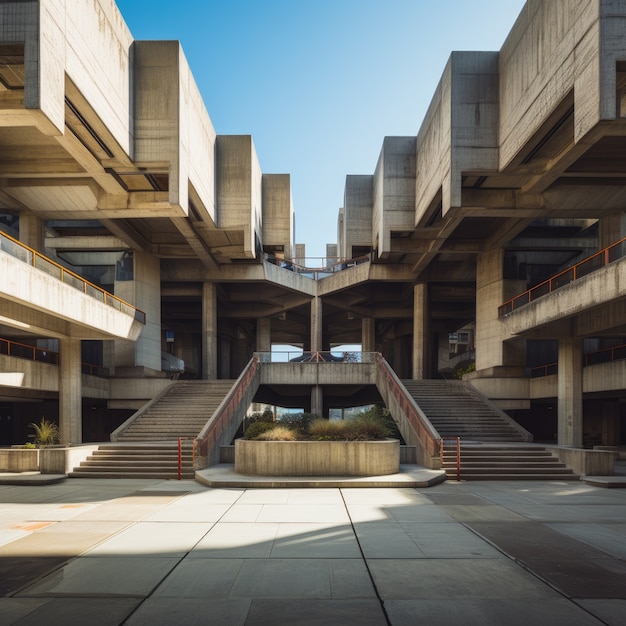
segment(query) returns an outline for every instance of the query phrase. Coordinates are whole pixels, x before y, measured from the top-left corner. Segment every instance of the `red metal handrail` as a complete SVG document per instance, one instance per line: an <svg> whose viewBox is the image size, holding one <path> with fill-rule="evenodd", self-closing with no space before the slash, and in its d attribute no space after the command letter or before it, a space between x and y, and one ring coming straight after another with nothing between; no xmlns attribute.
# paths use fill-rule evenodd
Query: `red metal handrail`
<svg viewBox="0 0 626 626"><path fill-rule="evenodd" d="M94 284L49 258L45 256L14 238L4 232L0 232L0 245L0 249L17 258L24 261L22 257L11 253L13 252L1 244L3 238L11 242L20 248L29 252L31 256L29 264L36 268L38 259L42 262L50 265L56 268L59 272L59 280L65 284L72 286L72 279L80 284L80 289L84 294L95 297L94 293L99 294L99 298L105 304L110 304L112 300L115 304L115 308L122 312L127 312L126 309L130 310L134 318L144 324L146 323L146 316L145 312L132 305Z"/></svg>
<svg viewBox="0 0 626 626"><path fill-rule="evenodd" d="M59 353L45 348L42 348L4 338L0 338L0 353L9 356L55 365L59 365ZM81 362L83 373L96 376L101 372L103 377L107 377L109 373L108 369L102 366L85 362ZM30 356L24 356L24 352L32 354ZM4 352L1 346L6 346L6 352ZM23 354L18 354L19 350Z"/></svg>
<svg viewBox="0 0 626 626"><path fill-rule="evenodd" d="M618 246L622 246L626 241L626 236L610 246L597 252L576 264L562 271L528 290L517 295L503 303L498 309L498 315L501 317L532 301L591 273L626 255L623 250L618 250Z"/></svg>
<svg viewBox="0 0 626 626"><path fill-rule="evenodd" d="M212 422L208 430L203 438L196 441L196 445L200 448L200 452L203 456L207 454L209 439L215 444L224 429L224 424L229 421L243 397L245 391L256 374L259 364L259 359L254 355L251 360L240 376L237 382L211 419Z"/></svg>
<svg viewBox="0 0 626 626"><path fill-rule="evenodd" d="M377 353L376 360L379 371L389 386L391 392L405 414L420 442L428 452L432 456L436 457L437 453L440 452L439 445L439 440L432 436L423 422L421 417L407 396L405 390L392 375L391 370L379 353Z"/></svg>
<svg viewBox="0 0 626 626"><path fill-rule="evenodd" d="M626 360L626 344L615 346L584 354L583 359L583 366L586 367L595 364L623 360ZM531 378L541 377L558 373L558 363L555 362L531 368ZM602 358L603 354L608 354L610 358ZM599 355L600 359L596 359ZM620 356L619 352L623 353Z"/></svg>

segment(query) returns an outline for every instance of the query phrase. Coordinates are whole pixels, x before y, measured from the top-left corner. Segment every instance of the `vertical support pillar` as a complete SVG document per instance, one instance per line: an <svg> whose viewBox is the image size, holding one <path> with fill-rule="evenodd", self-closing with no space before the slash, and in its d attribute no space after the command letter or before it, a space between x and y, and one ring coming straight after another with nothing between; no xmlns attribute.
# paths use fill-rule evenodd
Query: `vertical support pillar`
<svg viewBox="0 0 626 626"><path fill-rule="evenodd" d="M324 415L323 398L323 388L319 385L314 385L311 390L311 413L317 415L321 417ZM314 367L318 367L316 364Z"/></svg>
<svg viewBox="0 0 626 626"><path fill-rule="evenodd" d="M512 297L526 289L526 281L504 278L504 250L499 248L478 255L477 260L476 283L476 371L497 367L513 367L524 368L526 360L525 343L521 342L506 344L503 340L503 327L498 315L498 308L508 298Z"/></svg>
<svg viewBox="0 0 626 626"><path fill-rule="evenodd" d="M413 325L413 340L412 373L413 379L423 379L428 378L429 348L428 336L429 320L428 286L426 283L414 284Z"/></svg>
<svg viewBox="0 0 626 626"><path fill-rule="evenodd" d="M81 343L80 339L66 338L60 340L60 359L58 371L59 405L59 426L61 443L68 444L82 443L82 392Z"/></svg>
<svg viewBox="0 0 626 626"><path fill-rule="evenodd" d="M208 380L217 380L217 291L215 283L205 282L202 289L202 369L203 379Z"/></svg>
<svg viewBox="0 0 626 626"><path fill-rule="evenodd" d="M322 350L322 300L316 295L311 301L311 351L313 352Z"/></svg>
<svg viewBox="0 0 626 626"><path fill-rule="evenodd" d="M583 446L583 410L582 377L583 372L582 361L582 339L570 338L559 339L558 361L558 445L577 448Z"/></svg>
<svg viewBox="0 0 626 626"><path fill-rule="evenodd" d="M256 326L256 352L271 352L271 320L268 318L258 318Z"/></svg>
<svg viewBox="0 0 626 626"><path fill-rule="evenodd" d="M376 348L375 343L375 318L362 318L362 352L375 352Z"/></svg>
<svg viewBox="0 0 626 626"><path fill-rule="evenodd" d="M31 248L39 252L43 252L45 247L44 242L44 233L43 220L33 214L22 211L19 216L19 238L22 243Z"/></svg>

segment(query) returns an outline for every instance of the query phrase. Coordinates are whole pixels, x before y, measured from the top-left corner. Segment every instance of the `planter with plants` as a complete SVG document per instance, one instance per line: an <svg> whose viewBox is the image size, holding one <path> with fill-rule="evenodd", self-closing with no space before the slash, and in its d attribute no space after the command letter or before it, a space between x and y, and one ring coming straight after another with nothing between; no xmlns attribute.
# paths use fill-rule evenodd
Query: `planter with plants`
<svg viewBox="0 0 626 626"><path fill-rule="evenodd" d="M393 438L393 420L379 411L369 411L349 420L331 421L304 414L277 422L255 422L249 425L244 434L245 438L235 440L235 471L247 475L286 476L341 476L350 475L365 476L393 474L399 472L399 440Z"/></svg>

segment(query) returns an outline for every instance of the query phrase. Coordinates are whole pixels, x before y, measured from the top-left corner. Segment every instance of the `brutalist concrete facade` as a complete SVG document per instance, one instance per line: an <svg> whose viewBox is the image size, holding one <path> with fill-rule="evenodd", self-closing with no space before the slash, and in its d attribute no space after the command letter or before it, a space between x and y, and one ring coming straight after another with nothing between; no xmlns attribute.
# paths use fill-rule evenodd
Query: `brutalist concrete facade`
<svg viewBox="0 0 626 626"><path fill-rule="evenodd" d="M606 0L528 0L500 52L452 52L419 132L413 137L385 137L375 171L348 177L337 224L337 241L327 248L338 256L324 271L310 271L296 242L289 174L262 172L251 136L217 135L178 41L135 41L113 0L0 1L0 223L5 233L26 245L25 252L0 252L0 344L7 348L0 356L0 446L24 439L23 425L44 413L61 417L65 441L102 440L132 411L160 392L174 374L189 378L236 378L253 353L275 344L293 344L309 352L351 343L382 353L401 378L450 376L461 365L467 380L540 438L571 446L626 442L626 359L626 281L621 240L626 234L626 6ZM111 302L41 274L31 261L36 252L141 310L113 311ZM329 387L317 401L326 406L343 406L372 400L348 388L335 396ZM262 400L300 406L307 391L267 388ZM449 347L461 343L469 347L466 361ZM171 369L180 358L186 365L183 373ZM611 246L595 260L579 265L586 258ZM41 363L41 351L60 360ZM17 358L31 347L35 360ZM530 296L515 298L537 286Z"/></svg>

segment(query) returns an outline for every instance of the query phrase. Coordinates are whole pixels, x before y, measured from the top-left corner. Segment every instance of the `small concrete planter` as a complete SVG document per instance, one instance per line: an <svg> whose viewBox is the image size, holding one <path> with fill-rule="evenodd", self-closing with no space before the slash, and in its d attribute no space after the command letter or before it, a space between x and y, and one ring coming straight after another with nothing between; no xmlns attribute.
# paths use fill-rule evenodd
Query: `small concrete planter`
<svg viewBox="0 0 626 626"><path fill-rule="evenodd" d="M373 476L393 474L399 472L399 441L392 439L377 441L261 441L238 439L235 442L235 471L242 474L268 476Z"/></svg>
<svg viewBox="0 0 626 626"><path fill-rule="evenodd" d="M0 450L0 471L16 472L39 471L39 454L40 450L35 448L15 448Z"/></svg>

